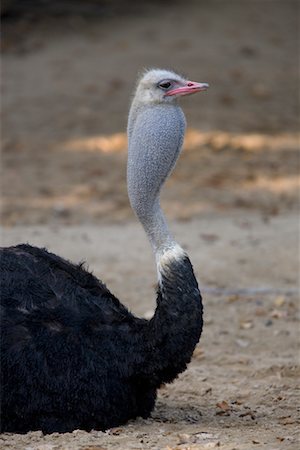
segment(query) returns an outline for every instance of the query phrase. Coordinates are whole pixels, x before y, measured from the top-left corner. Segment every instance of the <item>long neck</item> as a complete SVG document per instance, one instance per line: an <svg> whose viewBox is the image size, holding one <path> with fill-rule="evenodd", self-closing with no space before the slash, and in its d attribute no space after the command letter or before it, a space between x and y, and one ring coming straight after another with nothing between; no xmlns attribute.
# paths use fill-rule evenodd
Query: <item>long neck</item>
<svg viewBox="0 0 300 450"><path fill-rule="evenodd" d="M160 206L159 194L164 183L174 167L181 150L185 128L185 118L181 109L177 104L155 105L149 106L137 105L133 102L128 121L128 136L129 137L127 175L128 192L131 205L134 211L144 228L155 254L170 248L175 244Z"/></svg>
<svg viewBox="0 0 300 450"><path fill-rule="evenodd" d="M163 253L167 250L173 248L176 244L172 235L170 231L165 217L161 209L159 196L157 196L154 201L152 207L149 212L148 216L141 216L140 219L156 257L157 258Z"/></svg>
<svg viewBox="0 0 300 450"><path fill-rule="evenodd" d="M132 207L143 226L154 251L156 257L159 279L157 306L154 316L145 328L143 343L143 356L137 363L139 367L135 367L135 372L156 388L163 382L171 381L176 375L184 370L191 357L200 336L202 328L202 300L190 261L186 254L174 240L168 228L166 220L160 207L159 197L160 189L174 166L179 155L183 139L185 127L185 120L181 109L175 105L135 108L130 112L128 128L129 144L127 175L129 196Z"/></svg>

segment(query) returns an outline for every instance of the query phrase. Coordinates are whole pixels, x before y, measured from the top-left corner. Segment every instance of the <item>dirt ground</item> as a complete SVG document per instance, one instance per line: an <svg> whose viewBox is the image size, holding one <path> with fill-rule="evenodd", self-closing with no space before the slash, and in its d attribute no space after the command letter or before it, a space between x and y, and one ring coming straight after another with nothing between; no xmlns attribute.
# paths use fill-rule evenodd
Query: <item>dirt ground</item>
<svg viewBox="0 0 300 450"><path fill-rule="evenodd" d="M77 431L69 434L44 436L38 432L22 435L0 434L0 448L22 450L197 449L218 448L226 450L271 449L299 449L299 251L299 116L297 59L299 54L297 35L299 3L291 0L232 0L228 1L184 1L132 3L130 9L106 7L100 11L87 7L85 15L68 11L53 14L53 1L48 15L38 9L4 17L2 25L2 241L5 246L25 241L44 246L74 261L86 260L91 270L105 281L113 292L138 315L150 318L154 308L155 267L149 246L129 207L126 191L126 116L136 74L145 67L172 67L192 79L211 83L209 91L183 100L183 106L189 126L183 154L164 191L162 203L177 239L189 252L204 296L205 324L203 335L188 370L172 384L161 388L152 419L135 421L106 433Z"/></svg>

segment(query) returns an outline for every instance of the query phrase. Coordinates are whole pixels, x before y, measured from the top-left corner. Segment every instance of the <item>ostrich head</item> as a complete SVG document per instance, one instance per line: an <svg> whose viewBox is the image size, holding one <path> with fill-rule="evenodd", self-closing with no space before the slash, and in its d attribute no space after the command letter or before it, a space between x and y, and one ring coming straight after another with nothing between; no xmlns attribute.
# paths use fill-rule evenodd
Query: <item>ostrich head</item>
<svg viewBox="0 0 300 450"><path fill-rule="evenodd" d="M135 95L135 99L137 99L139 104L161 104L174 102L178 97L188 95L208 89L208 83L200 83L187 80L181 76L172 71L157 69L153 69L144 73L144 75L139 79Z"/></svg>
<svg viewBox="0 0 300 450"><path fill-rule="evenodd" d="M185 129L185 117L176 100L180 97L208 89L208 84L189 81L172 71L153 69L144 74L138 83L129 113L128 126L128 152L127 181L129 198L133 209L145 228L155 251L170 247L173 242L168 231L167 226L159 205L159 192L164 182L172 170L179 155L183 141Z"/></svg>

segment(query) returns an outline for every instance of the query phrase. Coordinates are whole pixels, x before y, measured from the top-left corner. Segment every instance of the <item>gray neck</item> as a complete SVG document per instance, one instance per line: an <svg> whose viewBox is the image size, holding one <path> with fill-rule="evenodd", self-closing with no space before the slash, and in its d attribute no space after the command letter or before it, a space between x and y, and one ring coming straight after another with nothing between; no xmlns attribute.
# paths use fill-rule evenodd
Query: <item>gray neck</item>
<svg viewBox="0 0 300 450"><path fill-rule="evenodd" d="M180 153L185 131L185 119L181 108L176 104L161 104L135 107L134 102L129 115L128 128L128 136L129 140L127 174L128 193L132 208L144 227L155 254L161 253L171 248L176 244L169 230L166 220L160 207L159 196L161 187L171 172Z"/></svg>
<svg viewBox="0 0 300 450"><path fill-rule="evenodd" d="M150 212L148 216L144 217L139 217L140 220L148 237L150 243L155 254L162 254L167 250L173 248L176 244L176 243L169 229L167 222L160 205L159 196L155 200Z"/></svg>

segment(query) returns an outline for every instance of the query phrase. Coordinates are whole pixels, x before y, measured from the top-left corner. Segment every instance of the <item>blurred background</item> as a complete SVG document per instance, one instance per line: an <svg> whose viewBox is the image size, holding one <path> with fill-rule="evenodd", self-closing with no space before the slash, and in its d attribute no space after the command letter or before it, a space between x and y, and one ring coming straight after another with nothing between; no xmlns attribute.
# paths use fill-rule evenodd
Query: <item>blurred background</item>
<svg viewBox="0 0 300 450"><path fill-rule="evenodd" d="M248 450L255 447L298 449L299 421L296 397L299 375L299 124L299 0L166 0L162 1L112 0L2 0L2 237L5 245L27 242L47 248L75 262L86 259L91 270L105 282L116 296L138 315L148 318L154 313L156 269L150 247L129 206L126 187L127 142L126 137L127 114L137 76L146 67L170 68L195 81L209 82L210 90L181 100L188 126L183 153L163 193L162 204L177 239L189 253L204 297L205 325L203 335L188 370L176 382L161 389L152 419L136 421L115 431L88 433L78 430L72 434L41 436L38 431L25 436L8 434L0 437L8 449L81 449L212 448Z"/></svg>
<svg viewBox="0 0 300 450"><path fill-rule="evenodd" d="M299 2L292 0L169 1L99 0L7 0L2 2L2 100L3 224L7 226L28 224L121 222L133 216L128 203L126 188L126 125L128 108L137 75L145 68L154 67L171 68L196 81L210 82L210 91L182 101L189 127L185 144L185 151L164 193L164 206L171 217L184 220L216 212L227 215L234 210L255 210L266 217L294 210L299 200L297 172L299 168L297 128L299 124L298 68L299 46L298 24Z"/></svg>

